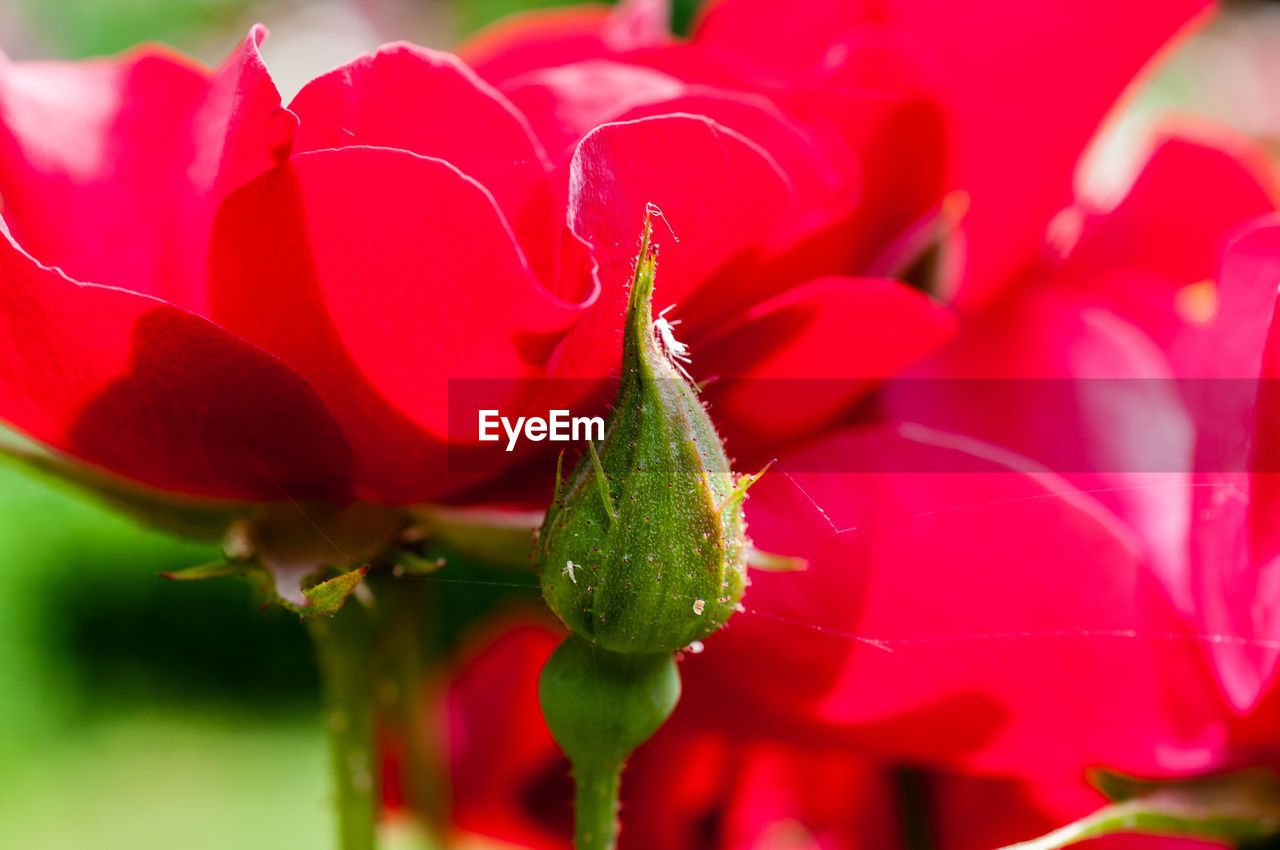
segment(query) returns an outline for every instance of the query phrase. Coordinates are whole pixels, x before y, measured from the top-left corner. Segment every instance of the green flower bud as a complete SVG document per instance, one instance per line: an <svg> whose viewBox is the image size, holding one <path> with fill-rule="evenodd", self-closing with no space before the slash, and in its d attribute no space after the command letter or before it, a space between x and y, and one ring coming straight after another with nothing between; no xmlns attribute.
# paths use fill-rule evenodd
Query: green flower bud
<svg viewBox="0 0 1280 850"><path fill-rule="evenodd" d="M624 653L672 652L710 635L724 624L737 607L745 588L747 545L742 499L754 476L735 479L720 438L681 365L689 360L665 319L653 320L651 307L656 261L646 225L626 313L621 383L599 448L591 444L563 486L557 481L556 498L544 521L535 550L543 594L549 606L573 632L601 647Z"/></svg>

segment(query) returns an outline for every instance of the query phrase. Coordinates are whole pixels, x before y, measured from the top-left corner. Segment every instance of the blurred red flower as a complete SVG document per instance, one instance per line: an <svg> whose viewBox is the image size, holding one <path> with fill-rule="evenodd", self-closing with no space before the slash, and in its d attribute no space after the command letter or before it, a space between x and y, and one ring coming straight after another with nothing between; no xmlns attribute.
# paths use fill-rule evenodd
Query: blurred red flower
<svg viewBox="0 0 1280 850"><path fill-rule="evenodd" d="M744 614L686 663L688 690L676 727L786 747L845 753L843 762L913 763L967 778L932 782L935 806L970 822L977 794L1039 802L1040 815L1011 821L988 844L1027 838L1102 804L1083 782L1085 767L1104 766L1148 776L1192 775L1275 758L1268 684L1276 659L1274 617L1259 602L1274 584L1274 478L1269 467L1271 387L1263 385L1260 409L1231 382L1274 372L1263 356L1280 262L1272 230L1257 227L1280 197L1266 160L1237 139L1193 129L1158 137L1120 201L1107 204L1071 187L1083 146L1113 98L1168 32L1148 10L1121 10L1132 32L1093 27L1090 10L1036 6L991 15L933 7L897 32L952 72L935 91L957 143L941 191L965 190L971 201L959 233L967 256L960 272L928 281L938 294L953 286L964 311L957 338L878 392L869 425L820 417L791 432L787 414L717 398L714 411L754 409L755 419L725 424L729 444L745 455L743 437L805 435L807 446L781 450L781 464L754 489L748 508L754 540L764 549L803 555L811 566L805 574L756 574ZM849 4L807 4L804 13L731 0L713 7L690 45L608 54L648 68L694 67L711 45L744 61L763 90L786 92L844 53L846 25L863 37L894 30L893 2L871 11ZM515 93L531 80L604 73L581 20L559 17L492 35L475 49L478 67ZM969 379L1075 381L1079 442L1064 448L1033 408L974 404L962 382ZM1115 37L1088 69L1045 59ZM1250 465L1215 467L1213 458L1242 445ZM989 834L972 821L947 841L963 846ZM820 363L773 374L827 376L835 350ZM818 42L781 57L762 42L801 45ZM1202 379L1229 379L1202 398L1194 397ZM577 60L548 72L544 51ZM945 204L940 203L932 235L946 234ZM664 819L632 815L641 833Z"/></svg>
<svg viewBox="0 0 1280 850"><path fill-rule="evenodd" d="M1250 221L1274 208L1276 194L1261 160L1184 138L1160 141L1123 201L1111 211L1090 211L1084 200L1066 212L1082 218L1078 238L1064 254L1048 251L1003 298L965 321L954 343L892 382L880 397L879 424L832 433L780 462L792 475L766 477L754 491L748 514L756 545L809 558L807 574L756 576L746 602L753 611L694 661L727 687L748 688L770 726L853 739L889 754L985 772L1070 771L1097 764L1141 774L1181 773L1222 766L1232 717L1223 698L1235 689L1239 708L1256 699L1273 653L1249 644L1275 637L1257 605L1269 554L1251 555L1241 535L1250 506L1245 466L1196 467L1197 457L1252 441L1245 384L1196 385L1191 379L1257 378L1275 293L1260 271L1280 269L1280 255L1255 256L1268 231L1249 231ZM1036 379L1065 383L1075 435L1067 437L1037 407ZM973 379L1008 380L999 406L977 402ZM748 661L789 681L785 692L732 671ZM876 721L903 718L900 734L884 735ZM1198 292L1216 303L1211 316L1197 311ZM794 627L796 620L826 630L815 635ZM1198 387L1208 400L1183 397Z"/></svg>
<svg viewBox="0 0 1280 850"><path fill-rule="evenodd" d="M806 743L736 733L727 727L708 727L697 715L699 711L727 712L724 703L704 692L687 693L671 721L634 755L623 783L621 849L661 847L667 850L742 850L779 847L824 850L909 847L908 835L927 835L931 846L953 850L988 850L1045 832L1097 808L1098 795L1077 782L1052 777L1036 780L982 779L886 761L818 741ZM533 621L493 623L464 649L457 674L442 696L448 739L448 771L453 790L451 840L466 847L469 835L536 850L566 850L572 841L572 792L567 765L537 711L537 675L560 635ZM1089 843L1100 850L1205 850L1216 844L1143 836L1121 836Z"/></svg>

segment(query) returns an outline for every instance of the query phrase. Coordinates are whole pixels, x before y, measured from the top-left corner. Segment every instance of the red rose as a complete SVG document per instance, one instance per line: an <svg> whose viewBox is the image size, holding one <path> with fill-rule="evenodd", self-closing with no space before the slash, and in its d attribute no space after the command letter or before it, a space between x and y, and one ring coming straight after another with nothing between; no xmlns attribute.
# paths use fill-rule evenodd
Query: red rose
<svg viewBox="0 0 1280 850"><path fill-rule="evenodd" d="M722 3L688 43L666 36L661 4L634 2L612 14L559 13L492 33L462 50L497 90L452 56L396 44L312 81L285 109L257 53L260 29L214 74L156 51L82 64L8 63L2 69L4 145L0 179L9 233L3 263L14 301L4 313L14 349L0 369L0 415L44 444L146 485L189 495L246 500L319 495L396 503L441 500L479 482L445 470L447 378L605 377L616 360L616 323L638 223L651 203L662 211L663 299L678 303L683 330L706 376L876 378L891 375L943 341L950 322L928 299L886 276L904 272L928 243L910 235L951 214L941 202L949 186L966 191L972 204L1002 206L1013 183L990 186L947 164L971 156L979 132L985 153L1024 145L968 103L955 75L1008 26L1087 25L1085 11L1023 20L1002 7L977 16L970 30L922 30L914 10L841 13L820 51L768 58L736 35L755 11ZM781 415L766 412L760 387L735 385L715 399L742 457L768 456L781 439L821 427L860 389ZM1087 87L1073 87L1072 127L1091 128L1141 59L1196 7L1171 4L1116 44ZM1054 130L1056 168L1065 175L1087 134ZM971 257L995 245L974 231L966 238Z"/></svg>
<svg viewBox="0 0 1280 850"><path fill-rule="evenodd" d="M209 301L205 257L209 227L219 197L289 155L295 120L281 109L257 53L258 31L213 75L180 57L148 48L105 62L0 64L0 184L5 230L0 250L4 351L0 373L0 416L43 443L155 488L217 497L275 499L285 495L341 495L351 487L351 453L344 436L320 397L292 367L203 317Z"/></svg>
<svg viewBox="0 0 1280 850"><path fill-rule="evenodd" d="M290 109L283 108L256 50L264 31L260 29L212 76L156 52L79 65L9 64L0 69L5 139L0 181L9 233L3 246L6 340L0 409L6 419L52 447L153 487L199 496L272 500L298 496L363 497L393 502L438 497L451 485L438 477L445 375L486 374L520 377L540 373L550 346L580 315L594 282L582 276L556 287L562 209L553 201L539 149L514 111L451 57L400 46L309 86ZM400 85L430 90L439 110L395 125L418 150L395 150L377 121L388 114L372 95L364 115L347 115L332 86L349 93L361 68L374 80L387 68ZM368 144L337 150L324 140L336 125L361 134ZM429 121L447 126L456 110L478 124L476 130L437 133ZM477 130L483 143L462 143ZM547 253L525 252L522 241ZM501 173L484 173L497 160Z"/></svg>
<svg viewBox="0 0 1280 850"><path fill-rule="evenodd" d="M441 500L478 481L446 471L448 378L607 377L617 358L616 327L636 233L650 203L662 210L663 297L681 304L682 331L721 375L773 374L822 360L851 327L896 329L835 371L866 378L890 374L938 344L949 327L945 313L912 288L889 280L860 278L887 240L937 204L937 179L916 179L917 188L881 207L856 164L864 148L875 156L924 126L912 172L941 174L938 110L926 96L876 107L869 126L838 126L830 89L857 69L841 64L775 98L699 71L624 110L593 114L583 95L611 100L609 74L564 87L552 54L550 79L521 83L528 114L450 55L394 44L313 81L283 108L257 52L261 28L212 75L154 50L80 65L7 63L1 69L4 141L0 180L9 232L3 246L10 353L0 368L0 416L54 449L157 489L227 500L319 496L397 503ZM745 361L733 353L756 331L774 336L768 355ZM688 61L710 66L715 54L689 48ZM644 11L623 9L611 28ZM627 30L640 39L654 29L636 24Z"/></svg>

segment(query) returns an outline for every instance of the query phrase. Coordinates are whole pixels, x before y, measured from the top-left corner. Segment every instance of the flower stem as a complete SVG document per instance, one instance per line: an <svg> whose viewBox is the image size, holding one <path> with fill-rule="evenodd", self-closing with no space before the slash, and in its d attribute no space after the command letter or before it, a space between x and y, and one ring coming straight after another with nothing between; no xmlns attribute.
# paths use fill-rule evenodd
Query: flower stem
<svg viewBox="0 0 1280 850"><path fill-rule="evenodd" d="M352 599L331 618L318 617L309 621L308 626L316 651L323 686L326 718L335 786L340 849L345 850L371 850L375 848L379 793L373 722L374 678L372 659L375 631L371 613L356 599Z"/></svg>
<svg viewBox="0 0 1280 850"><path fill-rule="evenodd" d="M680 697L680 676L672 654L621 654L597 647L578 635L569 635L545 663L539 682L539 699L548 728L571 762L576 783L575 850L614 850L618 829L618 799L621 770L628 757L668 719Z"/></svg>
<svg viewBox="0 0 1280 850"><path fill-rule="evenodd" d="M575 829L574 850L614 850L617 838L620 783L622 764L580 763L573 768L576 788L575 803Z"/></svg>
<svg viewBox="0 0 1280 850"><path fill-rule="evenodd" d="M370 584L381 607L382 625L377 649L380 684L376 689L381 719L393 733L402 748L398 777L406 802L416 817L417 825L430 840L428 846L443 845L439 838L447 830L449 807L448 777L441 746L424 720L430 715L429 706L439 684L433 670L439 659L440 635L436 589L431 582L415 582L387 577L376 577Z"/></svg>

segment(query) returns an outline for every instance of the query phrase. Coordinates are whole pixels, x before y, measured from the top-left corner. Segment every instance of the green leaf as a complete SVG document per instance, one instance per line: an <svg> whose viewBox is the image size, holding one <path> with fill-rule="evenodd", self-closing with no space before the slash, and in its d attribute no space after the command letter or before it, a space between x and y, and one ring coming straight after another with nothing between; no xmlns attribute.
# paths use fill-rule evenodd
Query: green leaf
<svg viewBox="0 0 1280 850"><path fill-rule="evenodd" d="M281 600L287 607L305 617L325 616L333 614L339 610L367 573L369 567L360 567L305 589L303 592L309 603L307 606L295 606Z"/></svg>
<svg viewBox="0 0 1280 850"><path fill-rule="evenodd" d="M220 561L187 568L181 570L161 572L159 575L164 578L177 581L194 581L245 575L251 570L260 568L241 562Z"/></svg>
<svg viewBox="0 0 1280 850"><path fill-rule="evenodd" d="M279 604L291 610L297 610L276 592L276 586L270 571L255 561L232 560L228 559L175 571L168 571L158 574L163 578L175 581L199 581L232 577L245 577L265 599L265 604Z"/></svg>
<svg viewBox="0 0 1280 850"><path fill-rule="evenodd" d="M298 604L280 595L274 578L269 569L251 561L222 561L159 574L165 578L178 581L193 581L231 577L245 577L262 593L268 604L277 604L306 619L319 616L330 616L338 611L368 572L366 565L303 588L301 592L305 604Z"/></svg>
<svg viewBox="0 0 1280 850"><path fill-rule="evenodd" d="M1084 818L1039 838L1009 846L1002 850L1055 850L1087 839L1114 834L1143 834L1204 839L1236 845L1264 840L1280 832L1280 777L1264 769L1252 769L1218 776L1163 782L1139 780L1101 771L1094 776L1095 783L1117 801Z"/></svg>

